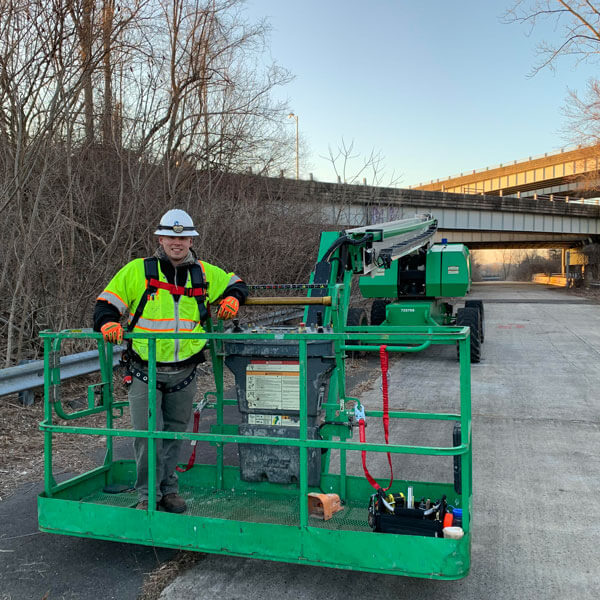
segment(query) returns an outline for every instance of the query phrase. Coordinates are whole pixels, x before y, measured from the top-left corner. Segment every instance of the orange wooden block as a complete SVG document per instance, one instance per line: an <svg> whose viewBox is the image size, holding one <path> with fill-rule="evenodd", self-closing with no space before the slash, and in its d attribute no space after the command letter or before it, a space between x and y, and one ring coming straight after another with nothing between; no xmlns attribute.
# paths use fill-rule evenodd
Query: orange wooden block
<svg viewBox="0 0 600 600"><path fill-rule="evenodd" d="M343 509L338 495L332 493L328 494L310 493L308 495L308 509L309 515L326 520L332 519L333 514Z"/></svg>

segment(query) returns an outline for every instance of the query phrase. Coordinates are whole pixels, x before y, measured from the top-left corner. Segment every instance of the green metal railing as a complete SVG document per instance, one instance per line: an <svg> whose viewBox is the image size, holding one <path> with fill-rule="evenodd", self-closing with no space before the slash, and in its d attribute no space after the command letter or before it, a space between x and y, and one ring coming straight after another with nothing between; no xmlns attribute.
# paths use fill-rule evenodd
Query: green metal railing
<svg viewBox="0 0 600 600"><path fill-rule="evenodd" d="M45 473L43 498L60 500L68 490L80 485L89 485L101 475L104 484L111 484L113 475L113 444L115 438L147 438L149 461L149 516L160 520L172 516L156 511L156 445L159 439L177 439L211 443L217 448L212 487L216 492L225 490L227 479L224 452L225 444L253 444L298 447L300 468L297 492L300 530L307 532L314 530L310 525L306 498L309 491L309 453L311 449L338 450L340 454L339 485L336 489L343 501L350 493L350 483L362 477L362 473L347 474L347 451L362 451L433 456L460 456L462 469L460 497L463 508L463 528L467 538L470 532L471 466L471 418L469 329L457 327L340 327L341 333L283 333L279 332L243 333L208 332L201 334L161 334L145 333L127 334L126 338L148 339L148 377L149 407L155 406L156 397L156 344L158 340L176 337L181 339L204 338L211 353L215 390L204 395L212 401L206 405L216 411L216 424L210 433L156 431L156 411L150 410L148 430L116 429L113 421L122 415L126 402L113 401L112 346L104 342L100 334L80 330L46 331L41 333L45 348L44 367L45 395L44 420L40 426L45 438ZM345 394L345 351L379 351L382 344L391 352L414 353L439 344L459 346L459 379L460 413L390 411L390 419L417 419L461 422L461 445L445 447L353 442L348 427L358 400ZM300 394L299 402L300 424L298 438L256 437L231 433L224 417L224 406L238 402L224 397L224 341L292 341L298 343ZM100 382L89 385L86 408L68 413L63 407L60 394L60 356L62 341L72 339L97 339L100 358ZM328 398L324 405L327 434L324 439L308 439L307 378L307 349L310 341L331 341L334 349L335 365L330 381ZM52 436L66 434L106 436L106 452L103 465L59 484L55 480L52 467ZM422 575L416 567L403 573L444 578L462 577L468 570L468 560L465 566L444 572L444 568L436 566L434 575ZM105 427L77 426L77 420L90 415L105 413ZM362 569L398 573L398 568L388 570L365 563ZM322 479L329 478L329 451L322 468ZM267 553L266 558L301 562L306 559L272 556ZM381 410L366 410L367 418L382 417ZM94 537L93 526L86 524L86 533L74 533ZM245 542L240 542L239 548L230 553L244 555ZM344 568L360 568L360 560L357 567L339 563L327 564ZM469 542L462 542L462 561ZM143 543L162 543L144 538ZM55 418L68 422L59 425ZM195 518L184 514L178 517ZM46 522L45 530L51 530Z"/></svg>

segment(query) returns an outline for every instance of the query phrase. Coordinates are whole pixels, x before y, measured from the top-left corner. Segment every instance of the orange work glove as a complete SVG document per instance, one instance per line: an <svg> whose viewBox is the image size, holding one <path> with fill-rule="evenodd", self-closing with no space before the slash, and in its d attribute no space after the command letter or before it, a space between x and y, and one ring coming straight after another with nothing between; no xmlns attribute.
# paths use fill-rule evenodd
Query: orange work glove
<svg viewBox="0 0 600 600"><path fill-rule="evenodd" d="M119 323L115 322L109 322L101 327L101 330L104 340L108 342L120 344L123 340L123 334L124 332L122 327Z"/></svg>
<svg viewBox="0 0 600 600"><path fill-rule="evenodd" d="M239 307L239 303L238 299L232 296L228 296L221 301L217 316L220 319L229 319L234 318L237 314Z"/></svg>

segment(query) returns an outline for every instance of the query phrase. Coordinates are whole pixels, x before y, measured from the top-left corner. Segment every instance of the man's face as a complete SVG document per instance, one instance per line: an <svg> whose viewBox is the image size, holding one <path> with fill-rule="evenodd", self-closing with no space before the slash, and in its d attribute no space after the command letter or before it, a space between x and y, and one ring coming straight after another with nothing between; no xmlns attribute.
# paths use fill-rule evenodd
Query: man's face
<svg viewBox="0 0 600 600"><path fill-rule="evenodd" d="M159 243L163 248L167 256L175 267L185 259L192 244L192 237L182 236L159 236Z"/></svg>

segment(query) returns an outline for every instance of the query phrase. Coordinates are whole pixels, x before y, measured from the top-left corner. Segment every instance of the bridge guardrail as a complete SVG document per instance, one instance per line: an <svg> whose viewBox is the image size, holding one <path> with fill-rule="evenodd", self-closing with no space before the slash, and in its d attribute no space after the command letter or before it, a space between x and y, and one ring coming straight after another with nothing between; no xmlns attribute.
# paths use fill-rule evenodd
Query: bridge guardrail
<svg viewBox="0 0 600 600"><path fill-rule="evenodd" d="M531 155L525 158L516 159L503 163L462 172L460 174L450 175L446 177L435 180L433 179L428 182L420 182L418 186L428 185L434 183L451 179L456 179L468 175L484 173L490 170L527 163L536 160L544 158L559 156L563 154L584 148L580 145L568 145L554 152L547 152L543 154L535 155Z"/></svg>

